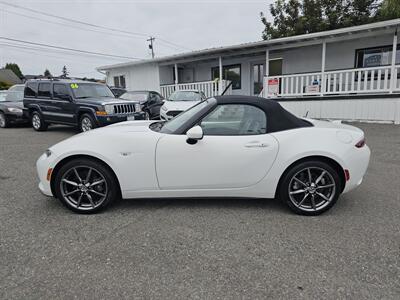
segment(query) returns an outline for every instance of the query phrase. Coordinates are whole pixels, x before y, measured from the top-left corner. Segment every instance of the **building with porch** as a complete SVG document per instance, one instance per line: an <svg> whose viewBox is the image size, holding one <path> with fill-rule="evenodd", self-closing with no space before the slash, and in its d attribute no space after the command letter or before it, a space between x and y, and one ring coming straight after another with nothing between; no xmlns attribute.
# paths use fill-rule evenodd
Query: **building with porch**
<svg viewBox="0 0 400 300"><path fill-rule="evenodd" d="M262 96L275 99L289 110L298 115L307 115L316 118L323 118L400 123L400 48L398 51L397 28L400 24L400 19L386 21L328 31L230 46L207 49L169 56L99 67L98 70L106 74L107 84L124 87L130 90L156 90L167 98L174 90L191 89L201 89L208 97L224 93Z"/></svg>

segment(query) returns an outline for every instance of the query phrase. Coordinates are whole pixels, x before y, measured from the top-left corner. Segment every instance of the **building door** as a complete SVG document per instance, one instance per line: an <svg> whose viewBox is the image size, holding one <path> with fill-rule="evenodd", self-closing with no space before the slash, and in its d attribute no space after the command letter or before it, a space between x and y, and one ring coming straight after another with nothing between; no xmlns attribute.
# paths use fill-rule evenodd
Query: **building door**
<svg viewBox="0 0 400 300"><path fill-rule="evenodd" d="M252 87L251 87L253 95L258 96L261 92L262 91L264 84L265 69L264 71L265 64L258 63L252 65L252 73L251 77ZM283 59L279 58L277 59L273 59L269 60L269 76L278 76L282 75L282 69Z"/></svg>

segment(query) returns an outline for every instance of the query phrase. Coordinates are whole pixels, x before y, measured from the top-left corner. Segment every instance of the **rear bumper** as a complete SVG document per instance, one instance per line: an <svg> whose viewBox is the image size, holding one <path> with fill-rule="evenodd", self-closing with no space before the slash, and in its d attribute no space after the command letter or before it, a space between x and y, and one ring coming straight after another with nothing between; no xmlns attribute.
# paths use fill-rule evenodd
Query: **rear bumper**
<svg viewBox="0 0 400 300"><path fill-rule="evenodd" d="M350 174L350 179L346 183L343 193L349 192L360 185L367 170L369 163L371 151L367 145L359 149L352 149L352 152L348 155L345 169L348 169Z"/></svg>

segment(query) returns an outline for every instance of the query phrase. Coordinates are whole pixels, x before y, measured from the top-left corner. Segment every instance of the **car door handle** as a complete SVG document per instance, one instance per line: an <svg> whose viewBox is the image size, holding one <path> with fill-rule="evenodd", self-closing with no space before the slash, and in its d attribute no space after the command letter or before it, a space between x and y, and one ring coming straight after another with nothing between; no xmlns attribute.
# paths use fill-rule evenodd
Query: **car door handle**
<svg viewBox="0 0 400 300"><path fill-rule="evenodd" d="M246 143L245 147L250 148L264 148L269 146L268 144L260 142L251 142L247 144Z"/></svg>

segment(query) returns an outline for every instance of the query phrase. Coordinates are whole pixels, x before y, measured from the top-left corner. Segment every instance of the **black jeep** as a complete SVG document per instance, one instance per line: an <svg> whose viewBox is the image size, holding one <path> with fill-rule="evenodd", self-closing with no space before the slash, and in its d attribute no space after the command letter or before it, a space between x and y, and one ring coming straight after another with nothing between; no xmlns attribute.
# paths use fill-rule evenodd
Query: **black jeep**
<svg viewBox="0 0 400 300"><path fill-rule="evenodd" d="M140 120L145 119L145 113L141 111L141 107L139 102L127 101L116 99L110 89L104 84L67 79L50 79L48 80L30 80L26 83L23 102L25 108L25 112L31 120L33 128L37 131L42 131L46 130L49 124L63 124L77 126L82 131L87 131L97 127L128 120Z"/></svg>

